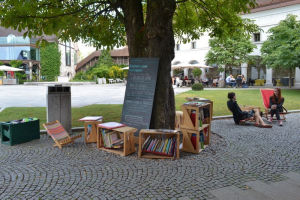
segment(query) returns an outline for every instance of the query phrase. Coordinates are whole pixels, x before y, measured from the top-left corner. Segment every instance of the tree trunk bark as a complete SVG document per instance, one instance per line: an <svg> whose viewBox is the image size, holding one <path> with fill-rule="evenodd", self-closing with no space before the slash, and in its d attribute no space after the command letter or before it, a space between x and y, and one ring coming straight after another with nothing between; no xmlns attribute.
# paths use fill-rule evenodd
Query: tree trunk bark
<svg viewBox="0 0 300 200"><path fill-rule="evenodd" d="M147 18L144 26L142 4L137 0L124 0L122 6L124 13L129 52L129 57L155 57L159 58L159 64L156 87L151 120L150 128L168 128L173 129L175 124L175 103L174 94L170 72L171 72L171 62L174 57L174 50L175 44L172 23L174 13L176 8L176 4L174 0L147 0Z"/></svg>

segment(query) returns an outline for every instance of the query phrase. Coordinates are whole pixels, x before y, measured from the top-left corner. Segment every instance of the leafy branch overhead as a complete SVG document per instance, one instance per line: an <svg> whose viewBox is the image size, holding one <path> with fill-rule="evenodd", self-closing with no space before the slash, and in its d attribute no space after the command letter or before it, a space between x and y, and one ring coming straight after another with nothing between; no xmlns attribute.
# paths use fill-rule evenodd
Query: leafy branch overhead
<svg viewBox="0 0 300 200"><path fill-rule="evenodd" d="M135 15L143 18L142 22L136 32L138 38L138 30L144 30L147 38L151 37L150 20L149 15L153 15L155 11L149 12L147 5L150 1L140 0L132 2L120 0L111 0L107 1L101 0L66 1L50 0L42 0L38 1L30 0L25 1L13 0L5 0L1 1L0 16L1 26L8 27L19 30L26 30L25 36L38 36L55 34L59 39L77 41L81 39L98 47L105 46L109 47L118 46L124 46L126 43L126 35L125 22L129 15L133 15L133 12L140 13ZM203 32L208 31L211 36L227 36L234 32L244 30L253 31L253 24L243 21L236 13L248 12L250 8L256 5L255 0L184 0L176 2L176 8L173 20L173 29L175 37L182 42L186 42L200 38ZM133 3L142 5L134 10L127 11L127 4ZM158 7L161 1L156 1Z"/></svg>

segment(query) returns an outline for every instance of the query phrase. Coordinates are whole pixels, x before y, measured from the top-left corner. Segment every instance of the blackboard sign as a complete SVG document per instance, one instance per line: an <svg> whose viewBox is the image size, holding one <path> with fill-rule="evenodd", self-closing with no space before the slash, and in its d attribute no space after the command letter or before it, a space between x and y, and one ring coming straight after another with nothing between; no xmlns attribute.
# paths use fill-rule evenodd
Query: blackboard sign
<svg viewBox="0 0 300 200"><path fill-rule="evenodd" d="M123 105L122 118L121 122L129 126L134 127L139 129L145 129L149 128L151 119L152 110L155 91L156 86L157 74L159 62L159 58L131 58L129 64L129 70L126 89L124 103Z"/></svg>

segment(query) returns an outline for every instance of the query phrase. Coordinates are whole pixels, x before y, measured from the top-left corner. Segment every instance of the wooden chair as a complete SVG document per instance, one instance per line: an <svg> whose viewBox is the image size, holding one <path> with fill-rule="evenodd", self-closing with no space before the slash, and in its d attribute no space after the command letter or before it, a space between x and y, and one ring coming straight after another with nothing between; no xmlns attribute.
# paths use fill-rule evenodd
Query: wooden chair
<svg viewBox="0 0 300 200"><path fill-rule="evenodd" d="M74 140L81 137L81 134L71 137L58 120L55 121L43 124L44 127L49 135L51 136L55 143L53 146L55 147L56 146L60 148L61 150L62 146L72 143L74 143Z"/></svg>
<svg viewBox="0 0 300 200"><path fill-rule="evenodd" d="M270 116L270 110L271 112L270 105L270 98L274 93L274 89L260 89L260 90L262 97L265 110L265 116L267 119L268 120ZM288 112L287 109L282 106L283 110L283 112L280 112L280 114L283 120L286 120L285 114L289 113Z"/></svg>

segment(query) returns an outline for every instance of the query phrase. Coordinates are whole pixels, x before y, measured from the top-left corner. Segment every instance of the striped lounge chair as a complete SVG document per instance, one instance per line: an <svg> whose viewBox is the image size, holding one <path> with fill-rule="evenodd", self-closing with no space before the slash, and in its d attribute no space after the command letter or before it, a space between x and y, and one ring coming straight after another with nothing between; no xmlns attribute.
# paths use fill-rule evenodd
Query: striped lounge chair
<svg viewBox="0 0 300 200"><path fill-rule="evenodd" d="M74 140L81 137L81 135L82 134L71 137L61 124L58 120L51 122L43 124L44 127L49 135L51 136L55 143L53 146L55 147L56 146L60 148L60 149L63 148L61 147L70 143L74 143Z"/></svg>

